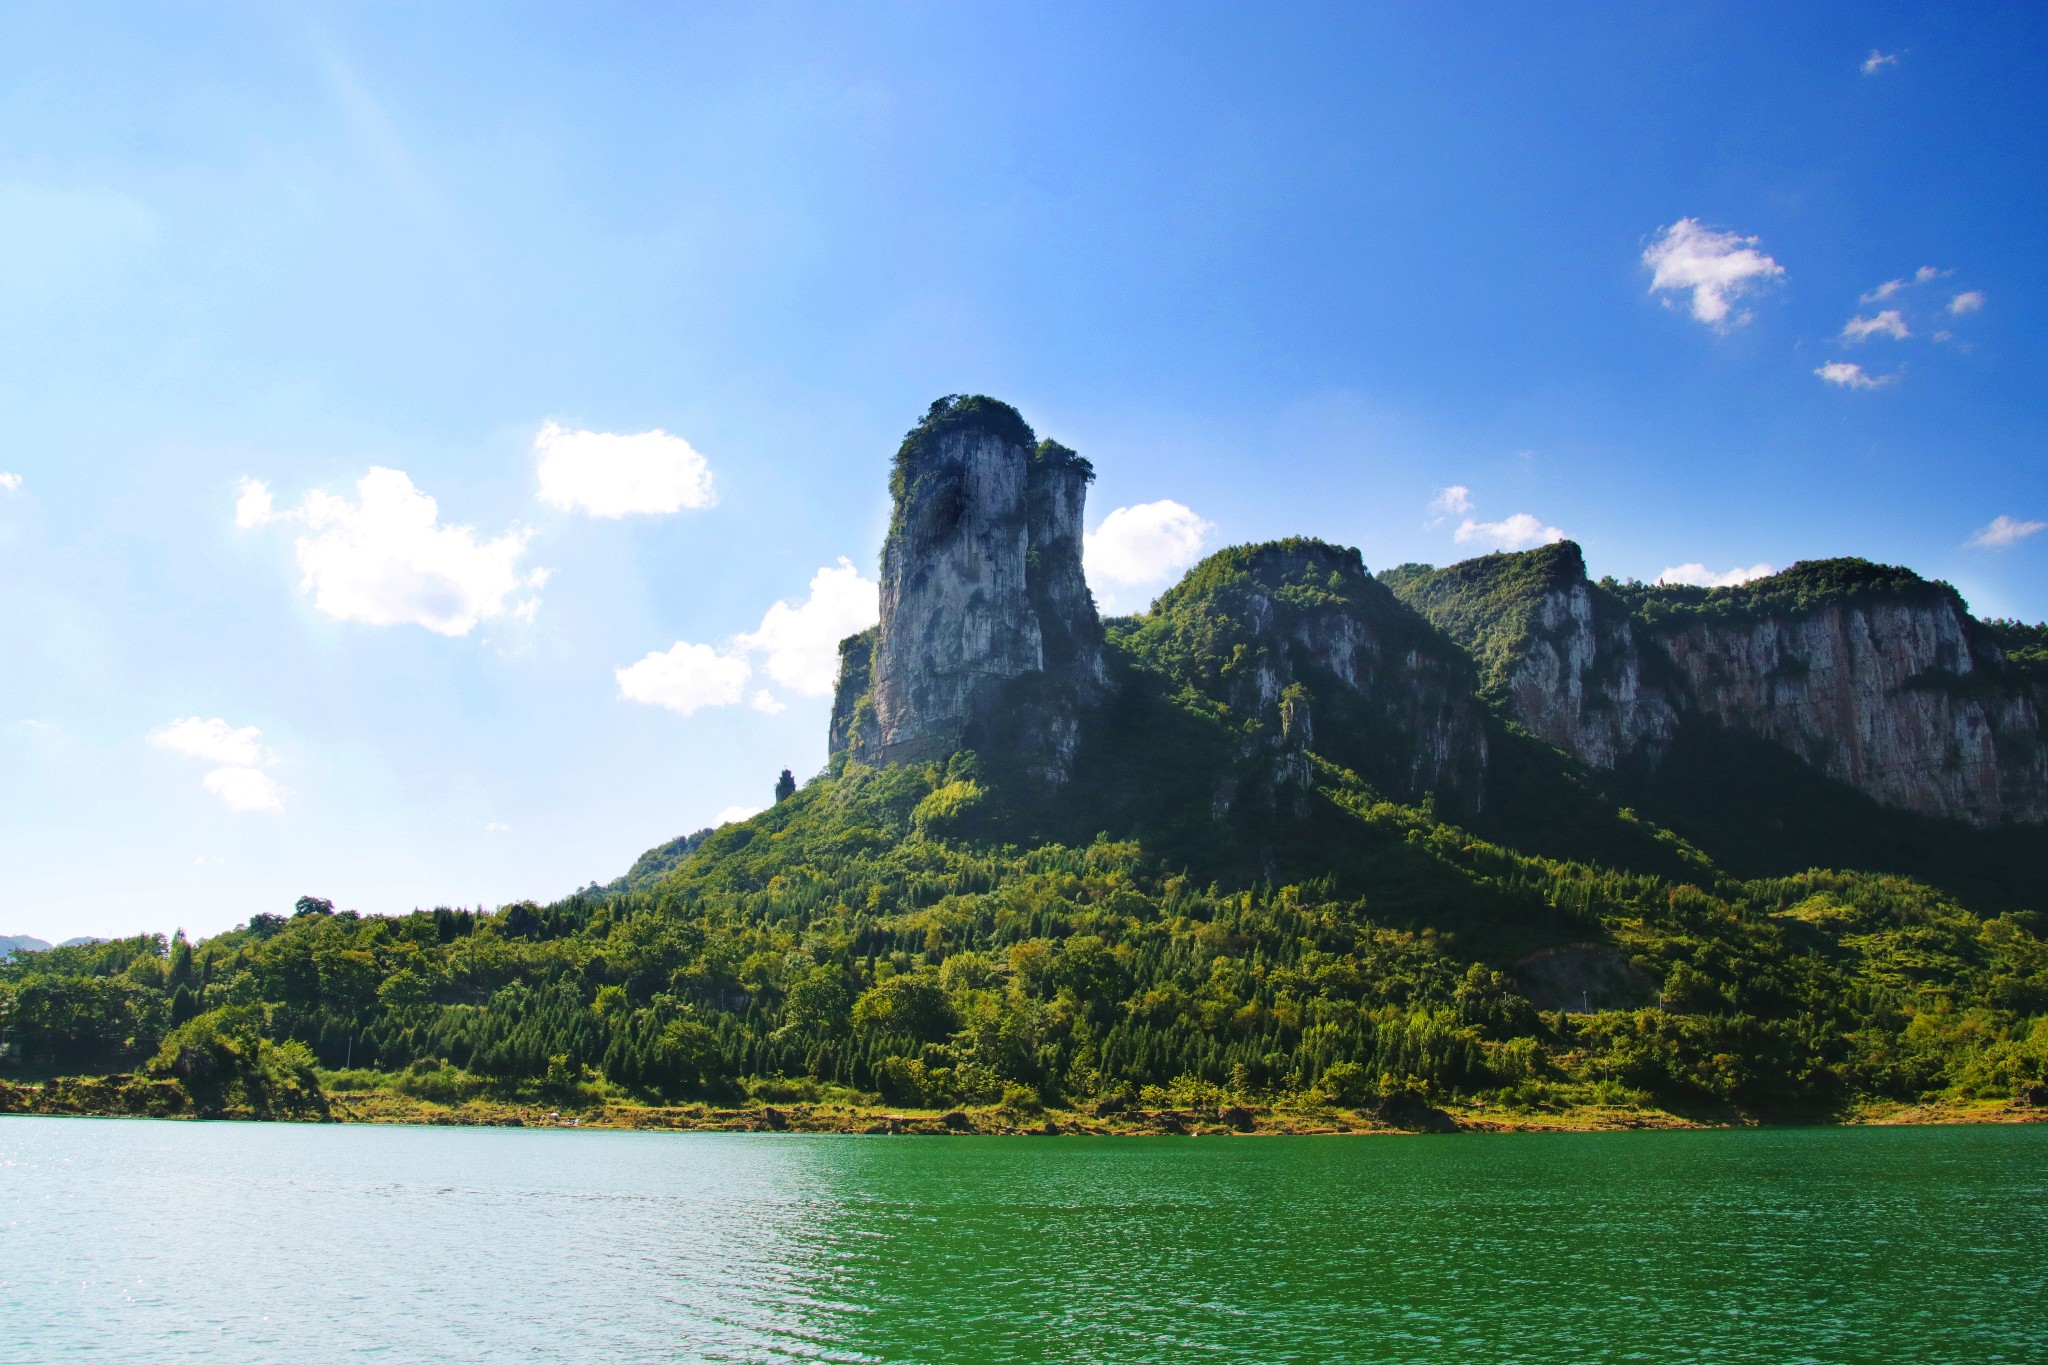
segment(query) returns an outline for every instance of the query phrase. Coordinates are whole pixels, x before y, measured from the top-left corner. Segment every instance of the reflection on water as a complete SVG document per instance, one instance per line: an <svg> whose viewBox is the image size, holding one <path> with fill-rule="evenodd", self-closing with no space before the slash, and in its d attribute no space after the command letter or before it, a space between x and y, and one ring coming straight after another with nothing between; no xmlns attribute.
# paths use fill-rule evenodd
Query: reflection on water
<svg viewBox="0 0 2048 1365"><path fill-rule="evenodd" d="M1555 1361L2036 1360L2048 1358L2048 1129L1827 1130L1435 1139L927 1139L202 1124L0 1118L0 1360L313 1361L370 1353L396 1360L783 1361Z"/></svg>

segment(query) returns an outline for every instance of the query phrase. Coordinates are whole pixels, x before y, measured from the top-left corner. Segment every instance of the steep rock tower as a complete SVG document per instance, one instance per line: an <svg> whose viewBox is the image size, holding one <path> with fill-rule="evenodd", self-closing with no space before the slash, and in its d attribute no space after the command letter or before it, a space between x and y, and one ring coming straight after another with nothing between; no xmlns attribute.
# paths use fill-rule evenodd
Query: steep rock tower
<svg viewBox="0 0 2048 1365"><path fill-rule="evenodd" d="M1070 775L1082 717L1108 691L1102 628L1082 573L1082 515L1092 468L1069 448L1037 438L1014 408L982 395L939 399L903 441L892 474L893 514L882 556L880 625L872 637L853 637L844 646L831 746L865 763L924 762L970 747L1015 760L1024 770L1058 783Z"/></svg>

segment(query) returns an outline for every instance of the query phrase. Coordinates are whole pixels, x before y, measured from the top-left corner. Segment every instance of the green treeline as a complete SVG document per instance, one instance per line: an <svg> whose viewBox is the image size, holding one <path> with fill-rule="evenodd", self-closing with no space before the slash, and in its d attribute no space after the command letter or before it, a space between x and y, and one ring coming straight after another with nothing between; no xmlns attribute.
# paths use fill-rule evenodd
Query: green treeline
<svg viewBox="0 0 2048 1365"><path fill-rule="evenodd" d="M1778 750L1720 732L1676 747L1655 775L1596 775L1519 730L1472 694L1501 664L1488 645L1467 653L1396 597L1423 594L1445 618L1527 623L1516 602L1583 567L1569 544L1505 564L1367 575L1354 550L1296 540L1212 555L1144 616L1111 622L1106 651L1114 685L1061 789L1039 785L999 750L917 766L835 765L800 788L786 772L769 811L652 849L619 881L548 904L365 917L313 897L200 943L147 937L21 954L0 965L0 1074L15 1079L130 1077L94 1104L156 1112L319 1114L334 1071L440 1103L497 1098L729 1099L846 1087L902 1106L1321 1100L1350 1106L1420 1097L1526 1108L1641 1102L1705 1116L1824 1117L1876 1100L2048 1098L2048 989L2039 828L1980 831L1885 811ZM1792 602L1938 589L1846 560L1794 569L1758 591ZM1319 640L1376 640L1389 669L1371 689L1336 676ZM2042 628L1991 622L1998 647L2017 659L2044 648ZM1435 744L1446 759L1418 796L1414 758ZM1786 871L1842 863L1882 871Z"/></svg>
<svg viewBox="0 0 2048 1365"><path fill-rule="evenodd" d="M314 900L197 944L147 937L21 955L0 967L0 1033L13 1075L135 1072L186 1088L205 1107L273 1114L318 1106L315 1068L376 1068L427 1098L607 1090L650 1098L735 1095L758 1077L841 1083L901 1104L1066 1103L1115 1097L1302 1094L1359 1104L1395 1089L1521 1106L1644 1099L1675 1108L1810 1117L1870 1097L2007 1096L2048 1083L2048 950L2028 913L1982 918L1913 881L1845 873L1695 884L1521 855L1374 795L1345 772L1321 765L1317 788L1388 894L1345 894L1328 881L1222 889L1161 868L1128 842L996 848L947 835L991 796L967 755L947 767L862 769L819 778L750 822L720 829L649 889L590 890L551 905L363 917ZM1639 988L1638 1001L1580 1014L1541 1009L1516 985L1518 961L1603 944Z"/></svg>

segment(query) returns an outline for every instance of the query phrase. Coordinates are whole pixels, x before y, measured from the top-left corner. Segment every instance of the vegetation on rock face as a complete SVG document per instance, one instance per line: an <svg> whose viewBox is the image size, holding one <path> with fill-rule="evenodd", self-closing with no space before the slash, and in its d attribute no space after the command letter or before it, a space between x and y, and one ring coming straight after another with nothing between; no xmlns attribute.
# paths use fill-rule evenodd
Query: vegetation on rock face
<svg viewBox="0 0 2048 1365"><path fill-rule="evenodd" d="M2007 618L1977 622L1978 627L2002 652L2008 666L2037 683L2048 682L2048 624L2029 624Z"/></svg>
<svg viewBox="0 0 2048 1365"><path fill-rule="evenodd" d="M1094 471L1092 463L1070 448L1053 439L1047 438L1038 441L1031 453L1031 460L1034 465L1050 469L1069 469L1079 474L1085 483L1094 480Z"/></svg>
<svg viewBox="0 0 2048 1365"><path fill-rule="evenodd" d="M1694 622L1735 623L1766 619L1792 621L1828 607L1889 601L1952 604L1961 615L1963 607L1952 586L1924 579L1910 570L1854 558L1801 561L1782 571L1738 586L1712 588L1605 579L1589 583L1580 546L1568 540L1524 552L1491 554L1442 568L1408 563L1382 572L1379 577L1395 594L1468 648L1480 666L1485 687L1497 696L1538 630L1544 595L1581 585L1594 600L1596 613L1625 619L1654 633L1679 630Z"/></svg>
<svg viewBox="0 0 2048 1365"><path fill-rule="evenodd" d="M1032 449L1037 445L1036 433L1013 406L985 395L949 395L934 401L921 421L907 434L895 455L891 476L891 491L898 507L905 505L918 464L931 445L945 435L958 431L984 431L1012 444ZM1040 458L1058 458L1041 451ZM1066 448L1050 443L1057 452Z"/></svg>
<svg viewBox="0 0 2048 1365"><path fill-rule="evenodd" d="M1764 619L1794 620L1826 607L1891 601L1912 602L1946 602L1962 612L1961 600L1949 584L1928 580L1906 568L1877 564L1857 557L1795 562L1789 569L1733 587L1711 588L1604 579L1600 585L1623 602L1634 617L1651 626L1681 626L1692 620L1734 622Z"/></svg>
<svg viewBox="0 0 2048 1365"><path fill-rule="evenodd" d="M1657 776L1590 773L1491 710L1553 587L1583 584L1605 609L1644 625L1952 590L1856 560L1819 561L1731 591L1589 583L1576 545L1369 576L1355 550L1293 539L1212 554L1145 614L1106 622L1106 693L1078 716L1071 770L1033 778L1030 734L917 764L870 766L850 756L848 738L873 728L873 631L844 642L830 769L801 786L785 771L769 810L650 849L619 880L550 903L366 917L314 897L200 943L149 936L18 954L0 964L0 1071L77 1111L311 1117L329 1112L324 1088L378 1087L423 1103L736 1100L823 1093L935 1108L981 1104L1020 1123L1062 1106L1201 1105L1238 1127L1260 1103L1338 1104L1421 1120L1453 1100L1517 1112L1632 1103L1714 1118L1824 1117L1873 1100L2048 1099L2048 972L2038 831L1970 831L1890 813L1756 740L1687 730ZM897 455L898 512L927 442L965 427L990 430L1056 471L1091 471L992 398L937 402ZM1998 621L1978 627L2020 668L2044 667L2048 630Z"/></svg>
<svg viewBox="0 0 2048 1365"><path fill-rule="evenodd" d="M625 874L611 884L613 890L638 889L650 885L673 870L696 850L713 831L707 827L658 846L643 853Z"/></svg>
<svg viewBox="0 0 2048 1365"><path fill-rule="evenodd" d="M1585 582L1586 570L1579 545L1566 540L1525 552L1487 555L1439 569L1423 564L1405 564L1382 572L1378 578L1399 598L1463 644L1479 667L1483 688L1498 697L1536 630L1545 593Z"/></svg>
<svg viewBox="0 0 2048 1365"><path fill-rule="evenodd" d="M1662 695L1684 707L1685 682L1658 643L1695 626L1794 621L1826 608L1891 602L1954 609L1968 638L1997 646L2007 656L2001 669L1995 651L1977 647L1971 674L1929 673L1913 681L1916 688L2019 689L2048 677L2048 627L1971 620L1953 589L1907 570L1856 559L1811 560L1741 587L1713 589L1588 579L1578 546L1566 541L1523 553L1487 555L1441 569L1413 563L1381 572L1379 581L1469 650L1481 671L1483 693L1506 719L1517 715L1509 682L1547 640L1553 655L1586 659L1581 684L1592 708L1613 705L1620 662L1633 656L1641 670L1637 695ZM1611 799L1680 834L1731 876L1756 877L1819 866L1847 866L1928 880L1985 912L2043 906L2041 869L2048 838L2037 824L1982 829L1885 807L1854 787L1831 779L1767 738L1685 713L1674 737L1621 758L1614 771L1585 775ZM1559 831L1532 828L1557 782L1546 776L1522 807L1488 831L1524 846L1560 851ZM1566 590L1585 593L1591 626L1558 620L1555 605ZM1589 856L1613 859L1613 849L1597 847ZM1544 686L1543 678L1521 675L1522 685ZM1633 630L1633 649L1620 631Z"/></svg>
<svg viewBox="0 0 2048 1365"><path fill-rule="evenodd" d="M947 765L871 768L849 763L746 823L721 827L651 885L586 891L551 905L361 917L315 900L196 945L145 938L30 954L0 966L0 1020L14 1072L143 1071L177 1086L197 1112L317 1113L309 1063L379 1069L416 1093L456 1098L485 1091L567 1103L600 1091L655 1097L743 1095L750 1078L782 1076L850 1086L898 1104L1032 1104L1277 1096L1481 1098L1507 1108L1633 1100L1712 1114L1817 1115L1862 1097L2007 1096L2048 1083L2048 953L2034 915L1981 916L1912 881L1840 872L1734 882L1694 859L1689 879L1523 855L1379 796L1350 773L1317 760L1308 838L1346 852L1333 875L1274 884L1252 875L1199 881L1125 840L1006 847L971 834L999 799L968 754ZM1558 977L1558 961L1606 954L1630 990Z"/></svg>

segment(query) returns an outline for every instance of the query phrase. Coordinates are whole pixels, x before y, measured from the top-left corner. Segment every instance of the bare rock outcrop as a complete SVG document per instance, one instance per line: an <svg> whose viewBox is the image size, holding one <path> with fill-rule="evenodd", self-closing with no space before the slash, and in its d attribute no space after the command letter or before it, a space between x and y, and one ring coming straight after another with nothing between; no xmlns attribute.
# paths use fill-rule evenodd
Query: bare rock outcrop
<svg viewBox="0 0 2048 1365"><path fill-rule="evenodd" d="M892 476L893 516L882 556L881 623L873 633L844 641L831 747L866 763L925 762L964 748L984 748L1016 758L1025 770L1054 783L1069 777L1084 715L1107 691L1102 628L1082 573L1082 514L1092 470L1085 460L1056 442L1040 442L1015 409L990 398L954 396L938 401L902 443Z"/></svg>
<svg viewBox="0 0 2048 1365"><path fill-rule="evenodd" d="M1687 725L1712 724L1768 740L1887 807L1986 827L2048 820L2048 747L2042 740L2040 688L2013 669L1952 588L1899 569L1853 560L1813 561L1741 587L1716 590L1589 582L1578 546L1566 542L1519 554L1492 555L1440 570L1407 565L1384 576L1395 592L1474 652L1487 687L1525 728L1597 769L1637 759L1654 766Z"/></svg>
<svg viewBox="0 0 2048 1365"><path fill-rule="evenodd" d="M1680 673L1682 690L1701 714L1778 743L1829 775L1857 787L1888 807L1985 826L2048 821L2048 747L2042 744L2038 696L2002 671L1995 651L1973 640L1972 621L1953 597L1934 593L1922 600L1852 601L1827 605L1795 618L1700 623L1658 634L1656 643Z"/></svg>

